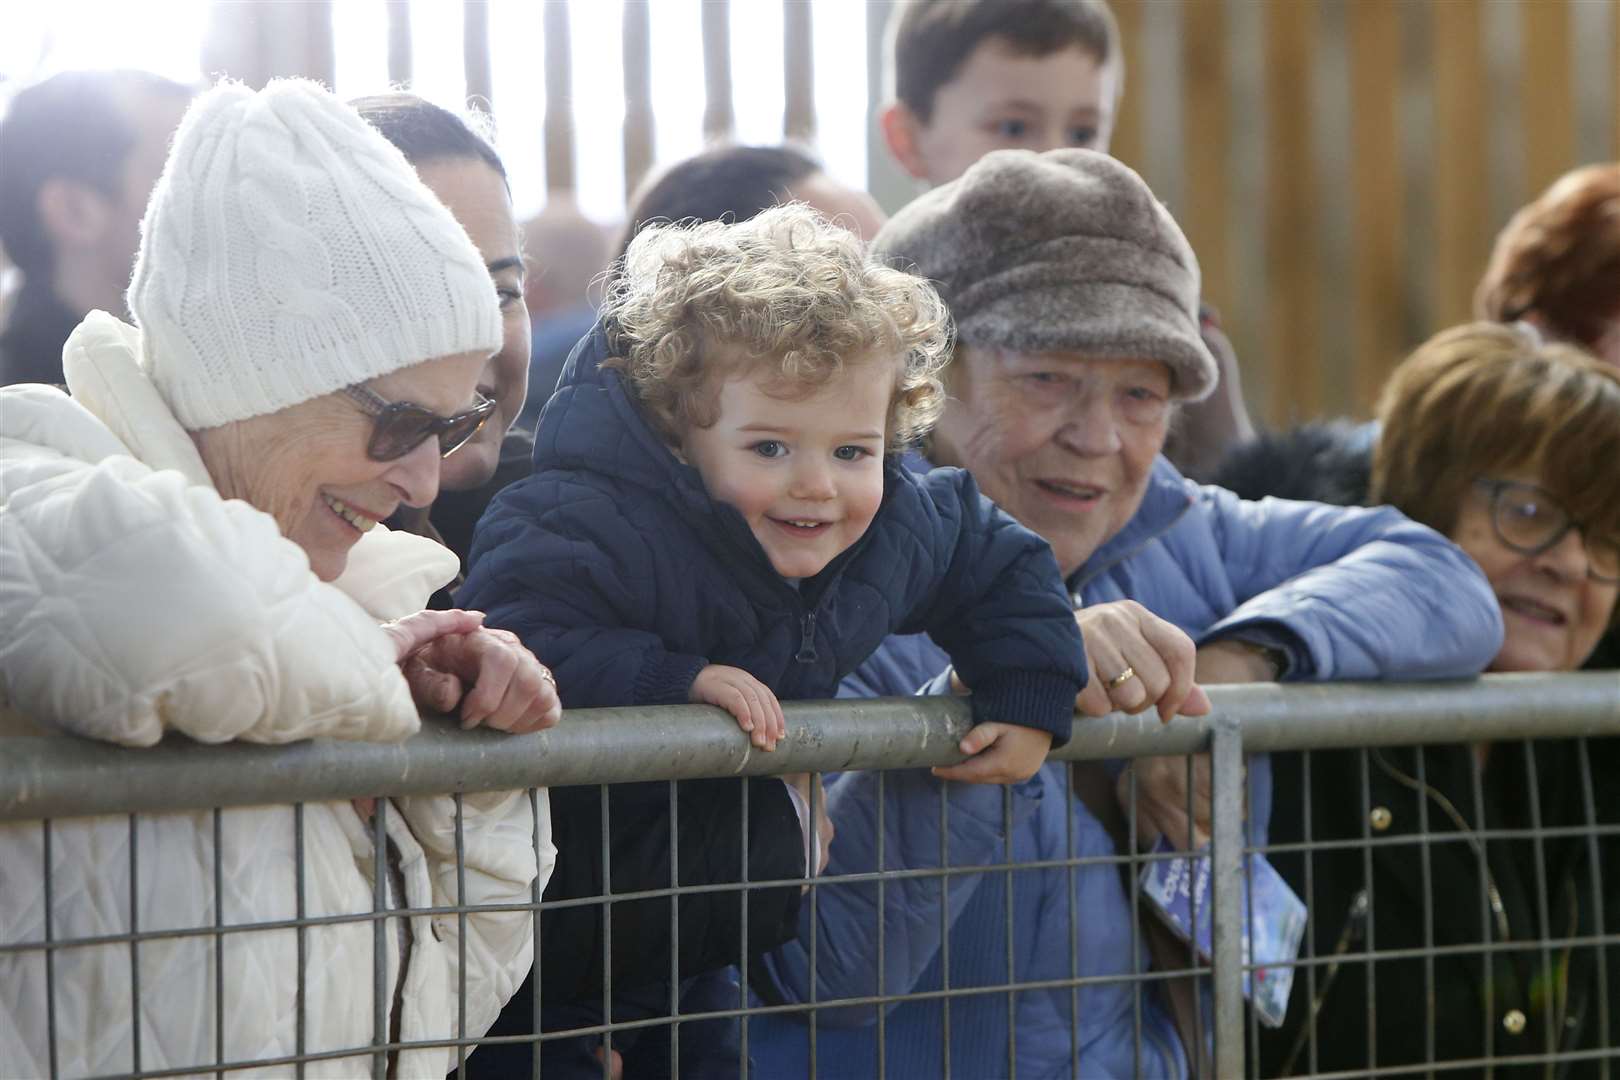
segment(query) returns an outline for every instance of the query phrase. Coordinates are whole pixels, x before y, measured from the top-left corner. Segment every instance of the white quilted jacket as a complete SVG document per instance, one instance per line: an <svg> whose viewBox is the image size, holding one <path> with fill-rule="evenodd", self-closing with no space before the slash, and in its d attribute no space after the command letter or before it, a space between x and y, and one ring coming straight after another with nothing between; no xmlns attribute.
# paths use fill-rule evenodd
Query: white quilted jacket
<svg viewBox="0 0 1620 1080"><path fill-rule="evenodd" d="M323 585L269 516L214 491L195 449L138 365L138 332L108 315L94 312L68 341L63 362L73 398L37 385L0 391L0 702L51 728L134 747L150 745L171 729L199 740L277 743L313 737L394 741L416 732L419 719L379 621L414 611L456 570L455 556L427 540L377 528L354 548L344 577ZM459 920L455 914L390 919L327 922L302 931L305 991L299 1009L300 933L286 928L213 935L213 926L366 914L374 910L372 832L348 802L304 806L302 898L297 895L295 811L287 805L229 810L209 812L55 820L49 827L52 940L206 928L204 933L56 949L49 1002L44 951L0 952L0 1077L50 1075L52 1013L57 1074L69 1077L214 1064L361 1049L374 1039L374 949L386 953L388 1038L406 1041L458 1038ZM537 876L543 889L555 858L543 791L537 859L529 797L518 792L467 796L463 803L466 904L527 903ZM458 904L453 801L435 796L387 803L388 906L423 908ZM482 1035L531 966L532 922L528 911L471 912L466 919L466 1034ZM45 940L45 830L41 824L0 825L0 947ZM390 1061L396 1077L442 1077L456 1062L453 1048L403 1050ZM364 1076L372 1058L350 1055L310 1061L308 1077ZM216 1031L216 967L222 967L223 1029ZM261 1073L292 1074L286 1061Z"/></svg>

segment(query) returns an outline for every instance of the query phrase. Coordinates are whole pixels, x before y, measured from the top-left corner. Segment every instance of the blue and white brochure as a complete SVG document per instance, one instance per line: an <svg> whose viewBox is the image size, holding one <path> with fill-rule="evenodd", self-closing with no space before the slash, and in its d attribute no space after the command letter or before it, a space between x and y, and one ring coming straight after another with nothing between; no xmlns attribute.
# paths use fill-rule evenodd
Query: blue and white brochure
<svg viewBox="0 0 1620 1080"><path fill-rule="evenodd" d="M1245 873L1243 877L1244 928L1241 939L1241 954L1245 965L1256 964L1254 972L1244 974L1244 992L1261 1020L1271 1028L1283 1024L1295 969L1292 963L1297 957L1306 922L1306 906L1261 854L1244 855ZM1212 908L1210 890L1211 861L1206 844L1194 855L1151 861L1141 874L1141 890L1172 930L1184 941L1193 941L1206 962L1212 957ZM1161 837L1152 854L1174 854L1176 849Z"/></svg>

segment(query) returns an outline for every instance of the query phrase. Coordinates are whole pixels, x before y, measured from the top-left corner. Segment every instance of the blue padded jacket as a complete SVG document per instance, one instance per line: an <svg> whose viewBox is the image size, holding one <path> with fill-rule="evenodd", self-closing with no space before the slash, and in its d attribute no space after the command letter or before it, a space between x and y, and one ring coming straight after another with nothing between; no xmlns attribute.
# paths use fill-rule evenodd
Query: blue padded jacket
<svg viewBox="0 0 1620 1080"><path fill-rule="evenodd" d="M488 612L488 624L512 630L554 671L570 707L686 703L693 678L709 663L746 669L784 700L825 698L892 633L929 632L974 689L974 716L1048 730L1058 745L1067 740L1075 696L1086 680L1083 643L1049 545L983 498L966 472L946 468L919 475L889 459L881 508L864 536L814 577L793 584L778 576L738 511L709 497L696 471L680 461L643 419L617 373L599 366L608 353L608 337L600 326L573 355L536 431L535 473L499 494L477 528L459 604Z"/></svg>

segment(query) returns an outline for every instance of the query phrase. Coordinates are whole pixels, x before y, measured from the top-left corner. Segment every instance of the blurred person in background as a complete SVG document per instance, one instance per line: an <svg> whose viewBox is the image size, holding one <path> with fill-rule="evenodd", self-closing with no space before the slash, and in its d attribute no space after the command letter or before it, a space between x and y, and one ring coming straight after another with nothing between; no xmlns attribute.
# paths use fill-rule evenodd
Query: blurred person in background
<svg viewBox="0 0 1620 1080"><path fill-rule="evenodd" d="M909 175L931 187L954 180L984 155L995 150L1081 148L1107 153L1125 84L1124 53L1117 23L1105 0L901 0L890 14L883 57L890 101L879 111L879 126L892 157ZM1186 404L1168 438L1165 454L1188 478L1206 480L1228 446L1254 437L1254 429L1243 397L1239 364L1214 307L1200 303L1200 332L1219 368L1219 385L1205 400Z"/></svg>
<svg viewBox="0 0 1620 1080"><path fill-rule="evenodd" d="M531 401L519 423L532 433L540 410L555 389L564 363L577 342L589 334L597 318L597 305L591 291L592 282L607 268L611 255L608 231L585 217L571 200L552 198L543 211L523 224L524 253L529 265L524 291L533 330L530 369Z"/></svg>
<svg viewBox="0 0 1620 1080"><path fill-rule="evenodd" d="M457 560L438 544L380 525L400 503L432 503L445 457L462 449L499 406L477 392L504 333L484 254L398 152L351 110L315 84L287 79L258 92L225 84L198 98L185 117L146 214L128 303L139 329L99 310L86 317L63 350L68 393L40 384L0 388L0 620L9 630L0 652L1 745L8 736L65 733L139 749L177 732L203 742L284 743L316 737L395 743L420 729L419 707L458 712L462 724L520 733L554 725L561 713L553 676L511 635L483 627L479 613L421 611L430 592L455 574ZM420 797L97 817L0 827L0 1076L101 1075L148 1069L208 1072L214 1062L332 1052L299 1070L314 1078L363 1072L379 1011L391 1017L387 1038L409 1044L456 1037L463 974L467 1034L481 1034L530 966L532 920L519 906L549 877L553 857L546 798L519 791ZM443 1076L457 1055L442 1045L391 1052L390 1076ZM43 951L47 924L57 941L166 930L182 932L141 942ZM318 922L302 930L244 928L303 914ZM470 904L463 920L395 912ZM386 845L390 872L376 879L377 844ZM216 917L234 927L228 939L215 939ZM362 918L384 906L382 926Z"/></svg>
<svg viewBox="0 0 1620 1080"><path fill-rule="evenodd" d="M92 309L122 314L146 202L160 172L171 137L193 93L191 88L144 71L66 71L17 92L0 123L0 244L22 278L0 335L0 385L27 382L58 384L63 382L62 348L70 333Z"/></svg>
<svg viewBox="0 0 1620 1080"><path fill-rule="evenodd" d="M1620 823L1616 739L1556 740L1373 749L1311 752L1309 789L1304 788L1304 754L1274 754L1273 843L1313 842L1380 840L1368 853L1360 844L1313 852L1308 894L1305 855L1278 852L1271 859L1313 910L1314 955L1346 958L1316 970L1314 998L1303 975L1297 977L1285 1026L1261 1032L1262 1076L1474 1059L1610 1048L1620 1028L1620 965L1609 955L1605 988L1598 948L1544 942L1589 937L1620 926L1620 841L1575 832ZM1620 612L1620 472L1593 464L1620 462L1620 372L1574 347L1543 344L1519 328L1477 322L1447 330L1417 349L1390 377L1376 411L1383 430L1373 458L1370 495L1449 536L1482 568L1502 612L1506 636L1487 670L1561 672L1579 669ZM1363 962L1364 951L1415 950L1433 945L1451 952ZM1565 836L1479 836L1481 830L1571 829ZM1599 1061L1558 1068L1559 1075L1596 1075Z"/></svg>
<svg viewBox="0 0 1620 1080"><path fill-rule="evenodd" d="M504 164L481 130L484 121L475 113L470 120L409 93L396 92L359 98L349 103L414 165L420 180L448 207L480 252L501 312L502 341L478 378L478 392L496 405L485 423L442 468L438 495L430 504L402 506L387 525L434 539L454 552L464 568L473 528L493 495L507 484L529 473L533 446L532 436L514 425L528 395L531 322L525 300L528 289L527 263L513 209ZM461 577L434 594L429 607L450 608L450 593Z"/></svg>
<svg viewBox="0 0 1620 1080"><path fill-rule="evenodd" d="M1565 174L1535 200L1520 210L1498 236L1488 266L1475 294L1475 312L1478 318L1504 323L1527 321L1549 338L1577 345L1610 364L1620 368L1620 163L1584 167Z"/></svg>

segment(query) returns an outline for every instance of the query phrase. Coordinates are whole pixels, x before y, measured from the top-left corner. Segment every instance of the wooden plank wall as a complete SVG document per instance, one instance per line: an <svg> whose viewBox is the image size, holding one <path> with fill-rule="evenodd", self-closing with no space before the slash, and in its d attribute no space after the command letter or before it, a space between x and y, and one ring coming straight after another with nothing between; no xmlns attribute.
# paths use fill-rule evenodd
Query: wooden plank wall
<svg viewBox="0 0 1620 1080"><path fill-rule="evenodd" d="M1390 368L1430 333L1470 317L1474 288L1504 217L1574 165L1620 158L1620 14L1614 0L1511 0L1409 0L1184 0L1170 5L1179 24L1179 56L1147 55L1142 45L1148 9L1164 0L1112 0L1125 40L1127 88L1112 151L1159 189L1185 193L1175 211L1201 259L1207 298L1221 308L1242 362L1251 409L1261 421L1276 425L1323 414L1367 415ZM1145 121L1158 94L1180 95L1182 146L1168 145ZM1606 70L1580 78L1575 58L1581 34L1607 34ZM1486 23L1508 19L1510 54L1492 53ZM1583 139L1577 121L1600 109L1607 123ZM1245 84L1237 75L1245 59L1259 64L1259 78ZM1349 103L1346 116L1322 106L1336 97ZM1239 225L1251 220L1259 235L1246 236ZM1245 246L1260 252L1257 261L1240 257Z"/></svg>

